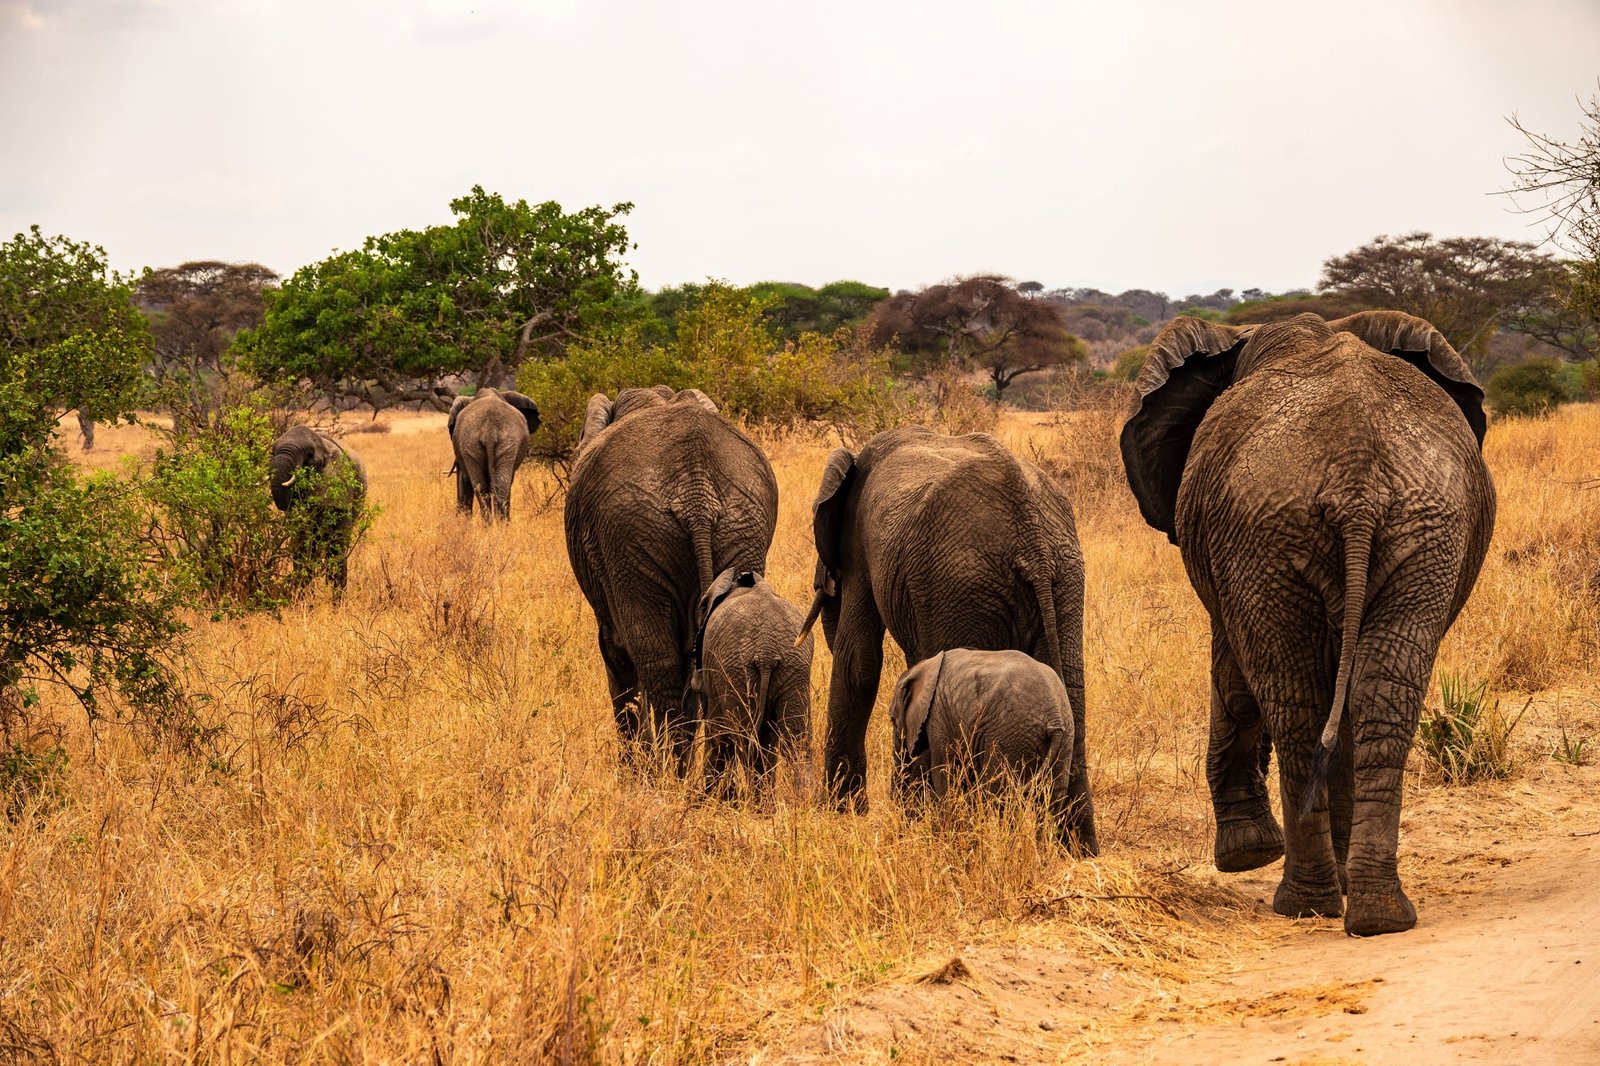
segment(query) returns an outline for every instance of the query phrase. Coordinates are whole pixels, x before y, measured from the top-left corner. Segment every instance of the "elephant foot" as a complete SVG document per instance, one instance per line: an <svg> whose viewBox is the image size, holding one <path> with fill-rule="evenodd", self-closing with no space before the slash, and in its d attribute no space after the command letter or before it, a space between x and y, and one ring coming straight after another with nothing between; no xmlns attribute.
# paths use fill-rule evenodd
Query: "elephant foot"
<svg viewBox="0 0 1600 1066"><path fill-rule="evenodd" d="M1354 936L1371 936L1410 930L1417 924L1417 913L1414 906L1397 883L1390 891L1359 891L1351 893L1344 919L1344 927L1347 934Z"/></svg>
<svg viewBox="0 0 1600 1066"><path fill-rule="evenodd" d="M1343 898L1336 887L1308 891L1297 886L1292 886L1286 879L1278 887L1273 904L1273 911L1277 914L1292 918L1339 918L1345 911Z"/></svg>
<svg viewBox="0 0 1600 1066"><path fill-rule="evenodd" d="M1252 817L1218 819L1214 850L1215 865L1219 872L1232 873L1256 869L1273 863L1284 855L1284 838L1280 827L1269 811L1262 809Z"/></svg>

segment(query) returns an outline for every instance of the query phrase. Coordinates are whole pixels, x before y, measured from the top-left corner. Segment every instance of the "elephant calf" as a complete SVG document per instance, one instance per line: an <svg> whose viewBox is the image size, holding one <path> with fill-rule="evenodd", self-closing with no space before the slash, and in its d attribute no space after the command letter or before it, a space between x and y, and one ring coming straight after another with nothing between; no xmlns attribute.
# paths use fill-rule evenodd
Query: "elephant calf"
<svg viewBox="0 0 1600 1066"><path fill-rule="evenodd" d="M994 788L1043 776L1056 832L1066 840L1071 812L1069 795L1075 738L1074 715L1067 689L1054 670L1021 651L987 651L962 648L944 651L909 668L897 683L890 709L898 788L907 799L925 791L939 798L957 784Z"/></svg>
<svg viewBox="0 0 1600 1066"><path fill-rule="evenodd" d="M730 568L721 574L702 598L698 611L697 668L693 682L705 705L706 789L728 792L735 772L758 788L768 777L778 748L791 765L796 789L802 793L809 787L811 759L809 728L810 680L814 644L809 634L797 643L802 621L801 611L778 595L760 575Z"/></svg>

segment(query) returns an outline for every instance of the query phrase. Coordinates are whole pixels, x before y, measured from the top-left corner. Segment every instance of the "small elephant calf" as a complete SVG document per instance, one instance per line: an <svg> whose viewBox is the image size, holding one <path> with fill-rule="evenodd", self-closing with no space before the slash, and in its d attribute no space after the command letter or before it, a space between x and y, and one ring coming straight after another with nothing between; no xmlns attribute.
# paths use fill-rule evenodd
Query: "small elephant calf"
<svg viewBox="0 0 1600 1066"><path fill-rule="evenodd" d="M704 702L706 786L709 790L727 793L734 782L731 771L747 777L749 786L759 788L766 783L779 748L792 767L795 786L801 794L809 788L811 763L809 712L813 641L809 635L800 641L802 615L795 606L777 595L760 574L725 570L702 597L697 613L696 668L692 683Z"/></svg>
<svg viewBox="0 0 1600 1066"><path fill-rule="evenodd" d="M1070 699L1060 677L1048 666L1019 651L985 651L962 648L944 651L909 668L897 683L890 709L898 787L908 799L925 790L938 798L960 783L992 788L1044 776L1057 834L1066 834L1075 725Z"/></svg>

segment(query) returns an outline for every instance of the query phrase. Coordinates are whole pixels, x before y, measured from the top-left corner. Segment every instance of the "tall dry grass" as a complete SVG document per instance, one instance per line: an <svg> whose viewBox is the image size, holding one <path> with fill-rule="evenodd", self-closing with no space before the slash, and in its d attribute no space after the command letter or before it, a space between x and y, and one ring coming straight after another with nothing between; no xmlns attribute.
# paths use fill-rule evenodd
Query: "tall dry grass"
<svg viewBox="0 0 1600 1066"><path fill-rule="evenodd" d="M1103 405L1061 416L1009 416L1000 430L1012 447L1053 469L1074 492L1088 566L1088 736L1105 856L1076 862L1038 831L1036 810L977 802L941 816L908 821L885 795L887 725L880 707L869 736L871 813L848 817L793 803L755 808L704 802L690 786L619 772L592 618L568 570L554 485L531 466L519 477L512 526L490 529L454 515L447 443L438 419L396 419L393 433L356 436L382 515L354 561L349 595L336 607L324 592L280 614L221 623L197 619L190 676L218 738L205 755L146 749L112 726L91 732L60 703L43 708L67 734L66 802L0 826L0 1060L48 1062L688 1062L748 1055L929 952L1026 933L1152 981L1209 965L1265 933L1248 902L1213 884L1203 762L1208 628L1174 549L1140 522L1115 457L1116 408ZM1596 635L1595 468L1600 412L1584 406L1542 422L1494 426L1486 448L1501 490L1501 526L1477 593L1440 656L1447 669L1514 690L1584 684ZM828 447L792 436L769 444L782 505L768 577L796 604L810 593L809 505ZM145 446L137 430L102 431L97 465ZM829 658L819 641L813 699L819 733ZM891 645L886 679L903 666Z"/></svg>

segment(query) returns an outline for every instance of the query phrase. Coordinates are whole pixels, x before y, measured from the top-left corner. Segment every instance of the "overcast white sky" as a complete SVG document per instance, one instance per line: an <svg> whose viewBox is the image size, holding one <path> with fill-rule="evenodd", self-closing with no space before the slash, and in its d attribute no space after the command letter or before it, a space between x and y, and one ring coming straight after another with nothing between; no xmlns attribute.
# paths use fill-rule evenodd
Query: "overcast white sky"
<svg viewBox="0 0 1600 1066"><path fill-rule="evenodd" d="M698 279L826 281L847 276L900 289L975 271L995 271L1056 286L1147 287L1175 293L1314 285L1322 259L1387 232L1538 237L1495 191L1507 184L1502 159L1520 144L1504 117L1516 110L1537 129L1571 134L1600 73L1600 4L1594 0L1127 3L830 0L777 4L748 0L462 0L0 0L0 233L31 225L102 244L121 268L212 258L259 261L284 273L380 232L449 221L448 201L478 183L507 197L582 206L633 200L631 262L647 287Z"/></svg>

